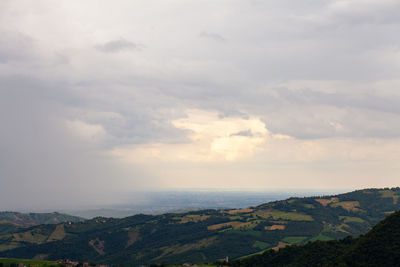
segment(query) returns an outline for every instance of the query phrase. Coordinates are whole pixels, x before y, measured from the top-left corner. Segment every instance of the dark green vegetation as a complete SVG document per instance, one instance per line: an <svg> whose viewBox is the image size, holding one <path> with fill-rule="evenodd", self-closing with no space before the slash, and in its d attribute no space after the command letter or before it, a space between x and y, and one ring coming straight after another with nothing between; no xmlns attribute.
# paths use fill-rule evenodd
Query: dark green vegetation
<svg viewBox="0 0 400 267"><path fill-rule="evenodd" d="M0 266L3 267L16 267L20 264L22 264L28 267L51 267L60 266L55 261L35 260L27 259L7 258L0 258Z"/></svg>
<svg viewBox="0 0 400 267"><path fill-rule="evenodd" d="M81 222L85 220L79 217L63 214L57 212L51 213L27 213L11 212L5 211L7 212L0 212L0 235L18 232L26 228L42 224L58 224L66 222ZM1 245L0 250L1 252Z"/></svg>
<svg viewBox="0 0 400 267"><path fill-rule="evenodd" d="M400 210L385 219L364 236L357 238L347 237L341 240L327 241L324 242L320 241L310 242L302 246L288 246L277 251L269 250L262 254L248 257L244 259L235 260L229 264L234 267L281 266L342 266L399 266L400 262Z"/></svg>
<svg viewBox="0 0 400 267"><path fill-rule="evenodd" d="M112 264L137 265L153 263L213 262L228 255L231 259L253 254L271 248L284 247L288 245L301 244L316 240L335 240L349 236L357 236L365 233L388 215L400 208L400 187L390 189L373 189L361 190L335 196L323 197L291 198L286 200L267 203L256 207L238 210L206 210L177 214L165 214L156 216L138 215L121 219L97 218L80 223L35 226L7 234L0 235L0 256L30 258L39 257L50 259L68 258L72 260ZM297 249L296 245L287 249ZM353 239L346 239L351 243ZM343 243L337 243L339 247Z"/></svg>

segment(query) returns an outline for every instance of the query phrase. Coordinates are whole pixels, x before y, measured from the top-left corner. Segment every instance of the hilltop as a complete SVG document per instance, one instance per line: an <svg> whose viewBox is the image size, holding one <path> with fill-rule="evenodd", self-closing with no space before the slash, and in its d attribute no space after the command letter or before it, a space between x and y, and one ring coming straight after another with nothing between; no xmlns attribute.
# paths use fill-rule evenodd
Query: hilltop
<svg viewBox="0 0 400 267"><path fill-rule="evenodd" d="M0 256L5 257L40 258L53 260L63 258L79 261L88 261L111 264L138 265L163 262L173 263L192 262L213 262L228 255L232 259L264 251L272 248L276 250L289 245L300 244L318 240L335 240L350 236L356 237L367 232L382 219L400 208L400 188L366 189L338 195L294 198L266 203L258 206L244 209L212 210L205 210L182 213L170 213L159 215L139 215L118 219L100 217L82 222L35 226L11 233L0 235Z"/></svg>
<svg viewBox="0 0 400 267"><path fill-rule="evenodd" d="M57 224L65 222L80 222L85 219L79 217L63 214L57 212L49 213L25 213L5 211L0 213L0 235L4 236L5 235L22 231L27 228L43 224ZM0 251L7 249L11 247L15 247L17 246L8 244L9 245L4 246L4 240L0 240Z"/></svg>
<svg viewBox="0 0 400 267"><path fill-rule="evenodd" d="M0 223L8 223L23 226L35 225L44 224L58 224L64 222L79 222L85 220L79 217L60 213L56 212L48 213L24 213L16 212L4 211L0 213Z"/></svg>

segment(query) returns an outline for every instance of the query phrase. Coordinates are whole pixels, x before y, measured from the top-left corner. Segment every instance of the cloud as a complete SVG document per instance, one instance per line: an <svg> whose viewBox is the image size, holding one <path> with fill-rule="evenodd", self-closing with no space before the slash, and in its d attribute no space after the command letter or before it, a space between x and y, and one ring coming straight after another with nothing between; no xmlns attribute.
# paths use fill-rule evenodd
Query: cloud
<svg viewBox="0 0 400 267"><path fill-rule="evenodd" d="M2 186L0 188L0 209L23 209L28 210L73 208L77 209L102 203L116 203L120 201L118 194L122 188L122 184L134 190L139 183L142 188L145 181L131 179L136 176L151 178L147 176L146 172L118 162L107 156L102 144L108 135L100 124L88 123L82 120L65 120L71 115L66 104L73 100L64 87L61 91L54 91L53 86L42 81L19 76L7 79L0 77L3 82L0 87L0 118L2 130L0 134L0 177ZM113 195L112 199L104 202L104 193ZM18 195L25 196L14 199ZM59 97L64 100L59 102Z"/></svg>
<svg viewBox="0 0 400 267"><path fill-rule="evenodd" d="M158 143L135 146L120 147L113 150L112 154L117 156L134 162L146 160L177 161L202 162L227 161L234 161L252 156L259 151L268 138L268 132L264 124L258 118L249 116L249 118L245 119L238 117L227 117L221 118L218 113L214 111L194 110L186 110L187 117L174 120L171 122L176 128L189 131L188 138L192 141L182 144L168 144ZM253 135L238 135L237 133L251 131Z"/></svg>
<svg viewBox="0 0 400 267"><path fill-rule="evenodd" d="M204 31L199 34L199 36L202 38L204 38L220 42L225 42L227 41L224 37L219 34L215 33L205 32Z"/></svg>
<svg viewBox="0 0 400 267"><path fill-rule="evenodd" d="M50 199L72 191L77 203L86 201L89 192L95 190L102 192L133 190L155 184L162 186L239 186L250 185L307 187L335 185L339 176L345 182L352 180L354 186L371 186L378 183L372 175L379 175L381 184L394 185L398 178L398 139L400 135L399 51L400 35L392 33L399 32L398 0L341 1L257 1L197 1L188 5L179 0L120 1L118 5L105 1L68 1L58 4L45 0L39 0L32 3L16 0L0 2L0 108L1 114L0 159L0 203L4 203L25 185L29 185L23 194L32 196L45 189ZM45 193L37 203L45 203Z"/></svg>
<svg viewBox="0 0 400 267"><path fill-rule="evenodd" d="M179 129L188 130L187 135L191 142L179 144L153 143L140 145L115 147L110 153L120 159L136 163L163 162L234 162L246 159L264 160L272 162L340 162L369 160L376 161L383 159L385 154L391 155L390 161L396 160L400 156L392 151L389 144L399 142L398 138L393 140L389 139L376 142L369 138L364 138L359 140L350 138L312 139L307 140L294 138L287 135L278 133L274 134L269 131L260 119L251 115L245 118L235 116L227 117L220 117L217 111L194 110L186 110L186 117L173 120L172 124ZM374 150L382 150L375 155ZM341 127L339 124L332 127Z"/></svg>
<svg viewBox="0 0 400 267"><path fill-rule="evenodd" d="M124 39L120 39L116 40L110 41L100 45L96 45L95 48L100 51L106 53L116 53L126 51L137 51L142 49L144 45L137 44Z"/></svg>
<svg viewBox="0 0 400 267"><path fill-rule="evenodd" d="M357 89L351 85L336 85L335 90L338 92L324 92L325 85L313 85L309 84L307 89L298 86L287 85L290 89L280 87L269 92L275 97L274 103L281 103L280 110L274 110L265 116L270 118L278 116L280 120L268 119L270 130L300 138L352 137L368 137L389 138L398 137L400 134L400 128L392 124L400 118L399 108L400 98L394 95L390 95L385 96L362 92L356 92ZM385 124L379 123L382 121L392 122ZM297 112L302 109L302 113ZM298 84L302 84L299 80Z"/></svg>
<svg viewBox="0 0 400 267"><path fill-rule="evenodd" d="M86 140L96 142L94 141L99 141L104 138L105 138L107 134L102 125L96 124L89 124L83 121L79 120L75 120L71 121L66 121L66 127L75 135Z"/></svg>
<svg viewBox="0 0 400 267"><path fill-rule="evenodd" d="M330 3L329 7L329 11L331 14L349 25L365 24L369 25L377 23L390 24L396 22L400 22L398 16L396 16L396 12L400 7L399 2L394 0L372 1L352 1L342 0L340 1L334 1Z"/></svg>
<svg viewBox="0 0 400 267"><path fill-rule="evenodd" d="M20 61L30 59L35 55L32 53L32 49L34 42L32 38L25 34L19 32L15 32L7 30L0 30L0 34L2 37L0 40L0 63L4 63L3 64L14 61Z"/></svg>
<svg viewBox="0 0 400 267"><path fill-rule="evenodd" d="M232 136L244 136L249 137L253 136L253 134L251 130L249 128L248 130L240 131L231 135Z"/></svg>

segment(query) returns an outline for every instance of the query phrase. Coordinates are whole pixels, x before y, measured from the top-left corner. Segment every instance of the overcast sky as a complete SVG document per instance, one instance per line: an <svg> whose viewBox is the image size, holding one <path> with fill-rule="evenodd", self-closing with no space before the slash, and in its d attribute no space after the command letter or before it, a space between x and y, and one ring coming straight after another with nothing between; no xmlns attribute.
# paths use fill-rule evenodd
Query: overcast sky
<svg viewBox="0 0 400 267"><path fill-rule="evenodd" d="M120 193L152 189L185 188L312 188L354 188L399 186L400 176L400 8L399 0L235 0L57 1L1 0L0 8L0 209L55 207L118 202Z"/></svg>

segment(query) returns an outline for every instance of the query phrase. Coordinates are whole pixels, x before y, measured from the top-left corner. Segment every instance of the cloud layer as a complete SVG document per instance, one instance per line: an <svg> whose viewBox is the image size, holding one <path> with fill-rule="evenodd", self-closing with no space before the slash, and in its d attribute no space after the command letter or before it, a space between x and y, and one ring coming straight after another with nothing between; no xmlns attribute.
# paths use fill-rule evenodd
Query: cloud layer
<svg viewBox="0 0 400 267"><path fill-rule="evenodd" d="M345 0L274 1L236 0L186 2L181 0L150 1L69 1L57 3L43 0L33 2L5 0L0 3L0 146L0 198L1 208L25 207L25 201L11 203L7 200L19 193L32 199L29 205L38 206L60 196L54 205L67 205L64 199L72 195L70 206L82 203L100 203L102 194L115 194L115 202L120 191L131 191L148 188L185 187L325 187L348 188L398 185L400 125L400 35L399 2L394 0L349 1Z"/></svg>

